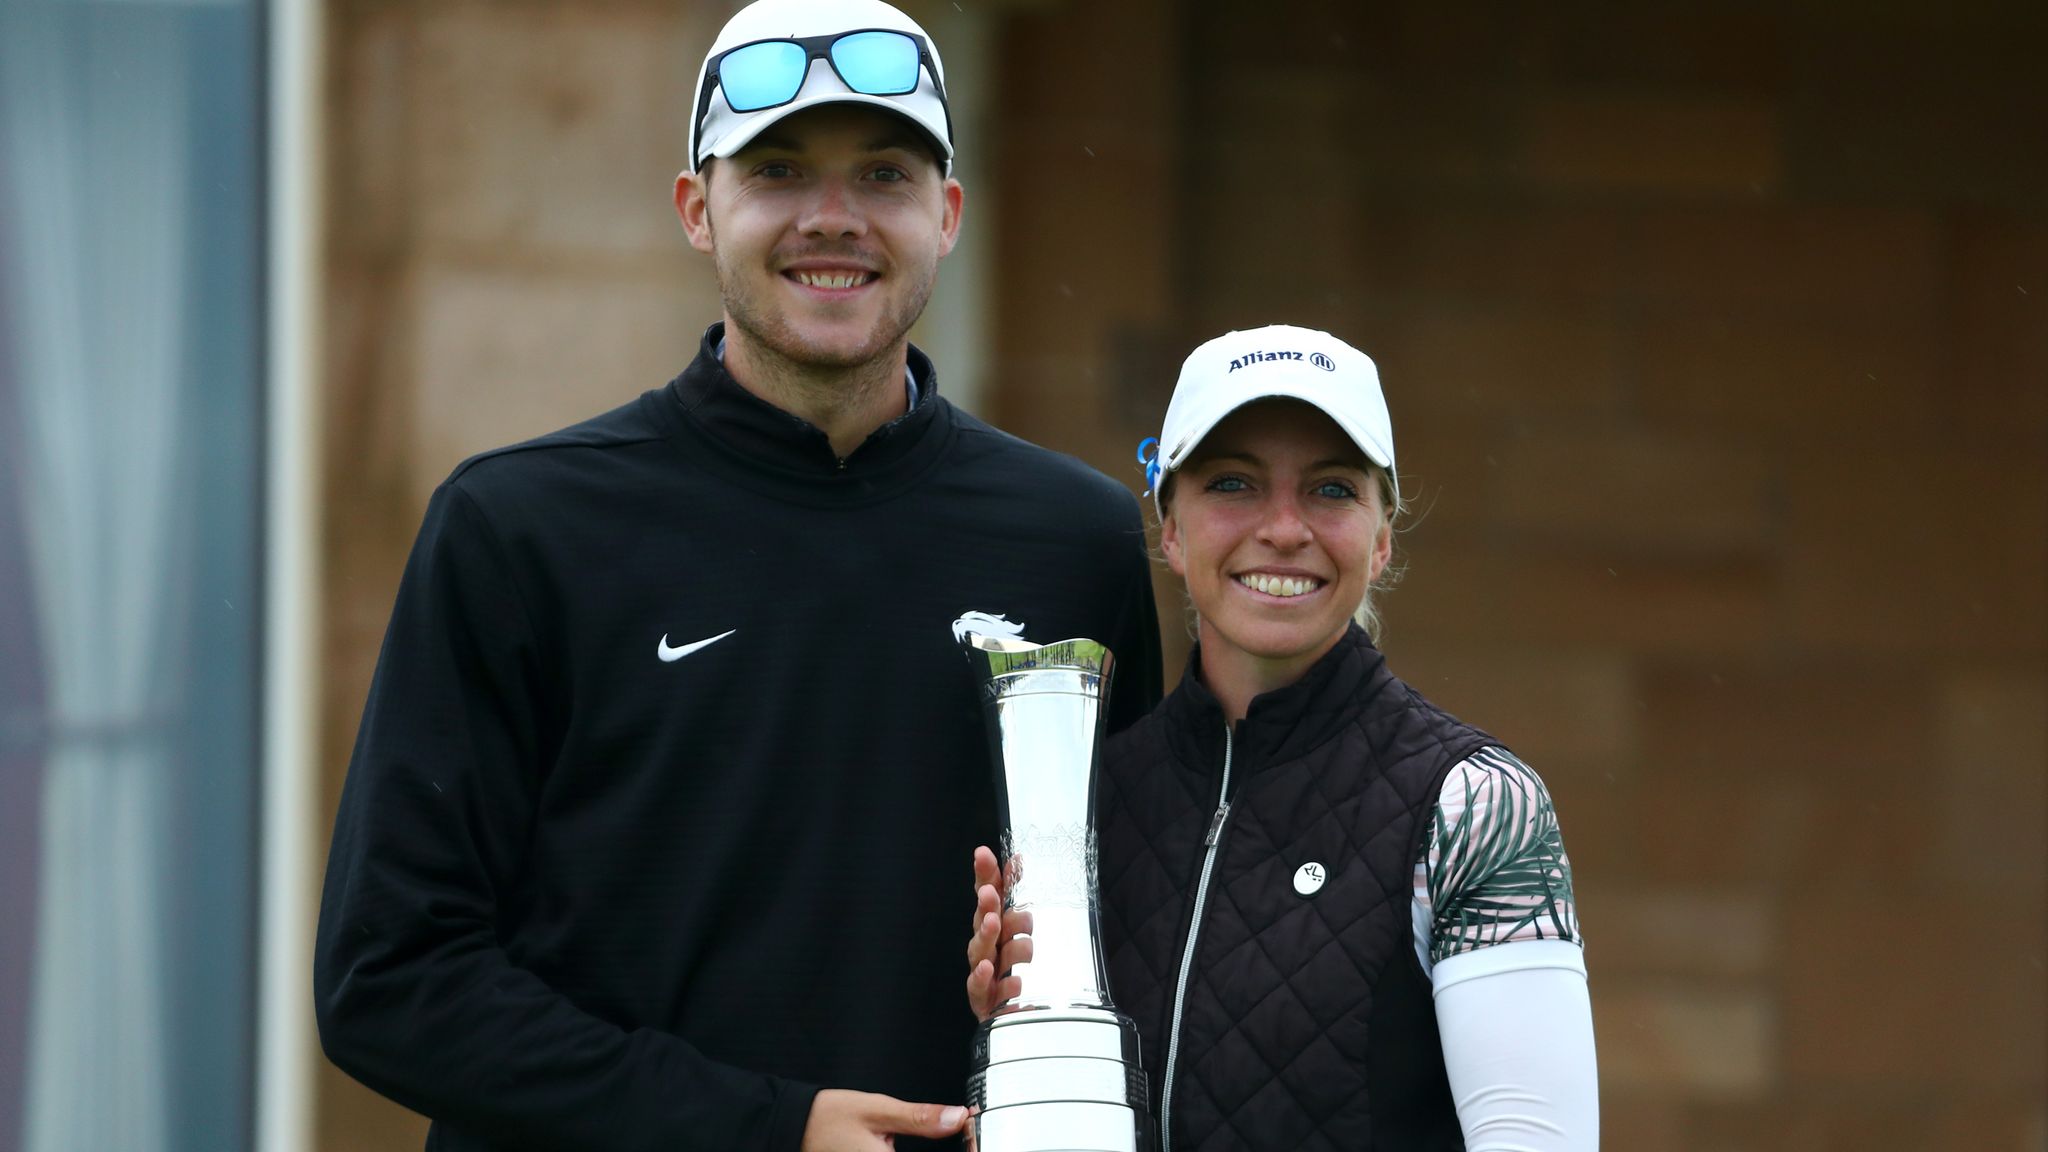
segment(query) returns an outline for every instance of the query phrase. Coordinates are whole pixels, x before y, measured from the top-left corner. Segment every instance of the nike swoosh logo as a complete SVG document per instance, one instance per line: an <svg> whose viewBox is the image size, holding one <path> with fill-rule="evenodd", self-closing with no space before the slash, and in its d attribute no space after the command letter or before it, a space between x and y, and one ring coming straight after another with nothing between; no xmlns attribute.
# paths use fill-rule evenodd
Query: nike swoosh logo
<svg viewBox="0 0 2048 1152"><path fill-rule="evenodd" d="M671 647L668 643L666 633L662 636L657 649L658 658L664 662L673 662L704 648L735 633L735 629L712 637L677 647Z"/></svg>

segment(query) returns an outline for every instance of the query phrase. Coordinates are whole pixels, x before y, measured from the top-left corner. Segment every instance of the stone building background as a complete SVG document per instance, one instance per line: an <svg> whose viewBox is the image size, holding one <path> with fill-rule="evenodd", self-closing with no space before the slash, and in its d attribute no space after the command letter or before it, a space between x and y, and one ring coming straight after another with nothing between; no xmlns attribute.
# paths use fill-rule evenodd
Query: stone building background
<svg viewBox="0 0 2048 1152"><path fill-rule="evenodd" d="M1558 800L1589 937L1606 1147L1650 1151L2048 1148L2048 162L2036 65L2048 40L2048 11L2028 3L1557 5L1511 10L1424 3L964 1L906 4L940 40L968 117L968 246L941 274L942 308L918 334L938 354L944 387L1002 425L1138 484L1132 448L1155 427L1184 350L1221 330L1283 320L1336 330L1379 360L1417 513L1401 541L1410 571L1383 605L1393 666L1439 702L1506 737L1546 777ZM633 0L337 0L329 7L330 107L324 427L328 593L324 737L328 824L398 573L432 485L469 452L569 423L663 382L685 363L718 297L668 207L698 59L731 6ZM325 1067L319 1093L320 1147L335 1152L418 1146L424 1124ZM1161 576L1170 669L1186 652L1178 594Z"/></svg>

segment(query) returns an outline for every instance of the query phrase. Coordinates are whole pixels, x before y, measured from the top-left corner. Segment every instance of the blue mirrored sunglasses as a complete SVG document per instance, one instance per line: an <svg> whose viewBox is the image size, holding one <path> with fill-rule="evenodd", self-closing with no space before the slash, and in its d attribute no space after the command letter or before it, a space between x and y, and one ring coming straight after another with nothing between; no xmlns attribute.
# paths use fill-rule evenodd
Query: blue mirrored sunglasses
<svg viewBox="0 0 2048 1152"><path fill-rule="evenodd" d="M812 37L758 41L732 48L714 58L707 68L693 123L701 128L715 86L735 112L751 113L791 103L801 90L813 59L825 58L844 85L852 92L875 96L904 96L917 90L921 69L929 73L944 108L945 92L927 43L920 37L895 30L865 29ZM950 137L950 110L947 106L947 130Z"/></svg>

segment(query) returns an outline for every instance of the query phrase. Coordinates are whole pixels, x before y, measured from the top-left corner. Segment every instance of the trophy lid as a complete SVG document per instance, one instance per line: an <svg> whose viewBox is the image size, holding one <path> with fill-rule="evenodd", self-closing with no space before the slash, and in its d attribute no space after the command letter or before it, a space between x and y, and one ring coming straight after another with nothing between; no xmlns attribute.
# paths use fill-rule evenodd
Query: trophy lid
<svg viewBox="0 0 2048 1152"><path fill-rule="evenodd" d="M1092 639L1076 638L1044 644L1033 644L1019 637L987 636L970 632L961 639L971 662L985 677L994 678L1029 672L1073 672L1107 677L1112 664L1112 655L1106 646Z"/></svg>
<svg viewBox="0 0 2048 1152"><path fill-rule="evenodd" d="M1114 661L1107 647L1093 639L1075 638L1044 644L1033 643L1022 635L1024 624L984 613L970 612L954 622L953 631L978 673L989 679L1024 672L1068 671L1107 676Z"/></svg>

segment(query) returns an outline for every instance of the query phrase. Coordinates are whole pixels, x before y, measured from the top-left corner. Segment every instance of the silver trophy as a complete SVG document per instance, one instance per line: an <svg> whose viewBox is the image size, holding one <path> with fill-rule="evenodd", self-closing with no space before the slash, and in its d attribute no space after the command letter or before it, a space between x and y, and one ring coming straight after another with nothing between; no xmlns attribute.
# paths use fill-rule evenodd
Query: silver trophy
<svg viewBox="0 0 2048 1152"><path fill-rule="evenodd" d="M1147 1093L1135 1024L1110 1002L1100 941L1096 838L1092 817L1095 780L1113 662L1110 651L1096 641L1077 639L1038 646L1016 637L963 632L960 637L977 674L990 743L1000 823L1006 909L1028 910L1032 919L1033 959L1013 967L1022 989L999 1006L975 1033L967 1101L974 1113L970 1143L978 1152L1140 1152L1147 1147Z"/></svg>

